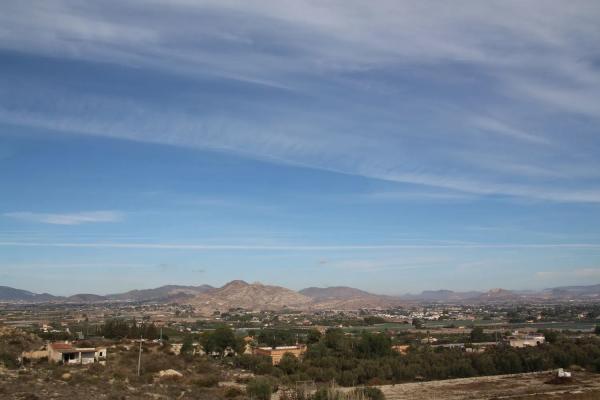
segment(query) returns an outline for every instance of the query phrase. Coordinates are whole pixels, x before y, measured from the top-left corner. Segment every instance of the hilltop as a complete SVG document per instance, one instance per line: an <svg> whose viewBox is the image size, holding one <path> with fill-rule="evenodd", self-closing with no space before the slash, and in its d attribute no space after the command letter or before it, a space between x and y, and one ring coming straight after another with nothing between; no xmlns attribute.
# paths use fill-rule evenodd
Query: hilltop
<svg viewBox="0 0 600 400"><path fill-rule="evenodd" d="M300 308L305 307L312 302L310 298L292 290L278 286L264 285L260 283L254 283L250 284L242 280L234 280L219 288L202 293L184 301L185 303L192 304L201 309L209 311L216 310L223 311L233 308L241 308L257 310L291 308Z"/></svg>
<svg viewBox="0 0 600 400"><path fill-rule="evenodd" d="M13 303L89 303L112 302L147 302L191 304L204 311L221 311L233 308L241 308L257 310L274 310L286 308L297 309L331 309L344 310L364 308L384 308L417 302L439 302L472 303L532 301L536 302L580 300L585 301L600 299L600 284L585 286L570 286L550 288L539 291L515 291L503 289L493 289L486 292L475 291L459 292L448 290L426 290L418 294L409 294L397 296L375 294L359 289L345 286L323 287L310 287L297 291L280 286L258 283L248 283L242 280L234 280L220 287L214 287L206 284L197 286L167 285L156 288L133 290L122 293L105 295L91 294L77 294L70 296L56 296L46 293L39 294L6 286L0 286L0 302Z"/></svg>

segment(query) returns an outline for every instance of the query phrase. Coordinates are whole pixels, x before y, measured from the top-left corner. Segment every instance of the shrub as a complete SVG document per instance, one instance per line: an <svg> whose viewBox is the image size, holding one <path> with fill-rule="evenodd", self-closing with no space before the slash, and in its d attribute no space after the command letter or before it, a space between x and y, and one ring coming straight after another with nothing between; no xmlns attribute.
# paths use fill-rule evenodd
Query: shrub
<svg viewBox="0 0 600 400"><path fill-rule="evenodd" d="M13 369L18 367L18 362L16 358L12 355L6 352L2 352L1 354L0 352L0 364L2 364L7 368Z"/></svg>
<svg viewBox="0 0 600 400"><path fill-rule="evenodd" d="M234 398L239 397L243 395L243 392L239 389L236 387L228 387L225 391L224 396L227 398Z"/></svg>
<svg viewBox="0 0 600 400"><path fill-rule="evenodd" d="M354 390L353 392L358 398L362 398L359 396L361 396L366 400L385 400L385 397L383 393L379 388L373 387L367 387L363 388L359 388Z"/></svg>
<svg viewBox="0 0 600 400"><path fill-rule="evenodd" d="M194 380L194 384L200 387L212 387L217 386L219 382L219 378L218 375L214 374L204 374L206 375L202 375Z"/></svg>
<svg viewBox="0 0 600 400"><path fill-rule="evenodd" d="M270 400L273 390L272 383L268 379L260 377L261 378L255 378L248 382L246 389L247 394L254 399L259 400Z"/></svg>

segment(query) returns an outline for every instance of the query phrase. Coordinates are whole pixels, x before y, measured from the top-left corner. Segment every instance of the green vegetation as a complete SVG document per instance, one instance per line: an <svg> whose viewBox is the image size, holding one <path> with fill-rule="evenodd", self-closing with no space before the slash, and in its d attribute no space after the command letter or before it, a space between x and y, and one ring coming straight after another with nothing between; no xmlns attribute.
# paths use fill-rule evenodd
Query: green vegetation
<svg viewBox="0 0 600 400"><path fill-rule="evenodd" d="M96 333L99 335L109 339L133 338L132 339L143 337L145 339L153 340L159 338L159 332L154 324L142 323L137 323L135 319L129 322L123 320L113 319L109 319L100 327Z"/></svg>
<svg viewBox="0 0 600 400"><path fill-rule="evenodd" d="M469 336L469 340L472 344L473 343L492 342L496 340L493 334L488 334L484 333L483 327L477 326L472 329L470 334Z"/></svg>
<svg viewBox="0 0 600 400"><path fill-rule="evenodd" d="M267 374L279 378L285 383L313 380L317 382L329 382L334 381L343 386L368 385L411 381L424 379L428 380L540 371L574 365L579 365L591 371L600 372L600 341L593 338L576 339L574 340L558 336L554 342L538 346L519 349L503 346L493 347L482 353L467 353L460 349L434 348L427 346L414 347L405 355L396 354L391 347L391 339L385 334L364 333L358 338L345 335L341 329L331 329L316 343L309 345L308 350L301 362L288 355L278 367L271 366L267 360L251 356L238 357L237 361L241 367L249 369L258 374ZM481 332L476 331L474 339L482 339Z"/></svg>
<svg viewBox="0 0 600 400"><path fill-rule="evenodd" d="M386 321L384 318L376 316L368 316L363 318L365 324L368 325L382 324L386 322Z"/></svg>
<svg viewBox="0 0 600 400"><path fill-rule="evenodd" d="M244 343L242 338L238 338L230 328L226 326L221 326L213 331L208 331L203 333L200 338L200 342L204 350L208 354L216 353L220 356L223 357L228 349L229 349L236 353L241 353L244 348Z"/></svg>
<svg viewBox="0 0 600 400"><path fill-rule="evenodd" d="M253 399L258 400L270 400L272 392L277 389L274 385L272 381L266 378L262 377L258 377L249 381L246 387L246 391L249 396Z"/></svg>
<svg viewBox="0 0 600 400"><path fill-rule="evenodd" d="M385 397L380 389L373 387L358 388L351 391L342 391L332 387L322 387L313 394L308 394L300 390L284 391L280 396L280 400L385 400Z"/></svg>

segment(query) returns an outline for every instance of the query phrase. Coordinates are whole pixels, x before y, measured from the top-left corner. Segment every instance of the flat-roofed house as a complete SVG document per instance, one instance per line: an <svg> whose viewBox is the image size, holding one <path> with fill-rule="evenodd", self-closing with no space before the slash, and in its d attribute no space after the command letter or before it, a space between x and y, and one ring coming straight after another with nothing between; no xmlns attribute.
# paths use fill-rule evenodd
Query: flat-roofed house
<svg viewBox="0 0 600 400"><path fill-rule="evenodd" d="M537 346L545 342L545 337L542 335L531 335L527 334L525 335L521 335L517 334L509 337L509 343L511 347L521 348L531 346Z"/></svg>
<svg viewBox="0 0 600 400"><path fill-rule="evenodd" d="M292 346L264 347L260 347L254 348L253 355L264 355L270 357L273 365L277 365L281 360L284 354L289 353L293 355L298 358L303 355L306 351L306 345L294 345Z"/></svg>
<svg viewBox="0 0 600 400"><path fill-rule="evenodd" d="M75 347L72 343L59 342L57 343L50 343L48 346L48 358L49 362L68 364L89 364L97 362L101 364L105 364L107 355L107 351L106 347Z"/></svg>

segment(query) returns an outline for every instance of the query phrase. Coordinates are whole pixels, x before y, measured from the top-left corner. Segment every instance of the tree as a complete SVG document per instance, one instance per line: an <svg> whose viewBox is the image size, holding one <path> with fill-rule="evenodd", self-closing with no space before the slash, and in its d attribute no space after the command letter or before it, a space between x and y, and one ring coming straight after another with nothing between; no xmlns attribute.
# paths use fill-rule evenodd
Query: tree
<svg viewBox="0 0 600 400"><path fill-rule="evenodd" d="M358 351L362 356L367 358L380 357L385 356L390 354L392 350L391 347L391 339L387 336L383 334L375 334L366 332L362 334L362 335L357 347Z"/></svg>
<svg viewBox="0 0 600 400"><path fill-rule="evenodd" d="M470 337L470 341L473 343L483 342L487 340L487 337L484 332L482 327L478 326L476 326L471 330Z"/></svg>
<svg viewBox="0 0 600 400"><path fill-rule="evenodd" d="M367 316L363 318L363 319L366 325L372 325L385 323L385 319L381 317L375 316Z"/></svg>
<svg viewBox="0 0 600 400"><path fill-rule="evenodd" d="M205 352L208 354L215 352L222 357L225 355L226 350L230 349L234 352L239 354L239 353L243 352L244 346L243 339L237 338L232 330L226 326L221 326L210 332L204 332L200 339L200 342Z"/></svg>
<svg viewBox="0 0 600 400"><path fill-rule="evenodd" d="M538 332L543 334L545 338L545 341L549 343L556 343L559 337L559 335L557 331L553 330L545 329L547 330L539 330Z"/></svg>
<svg viewBox="0 0 600 400"><path fill-rule="evenodd" d="M262 329L257 338L258 342L267 346L272 347L280 346L285 345L289 345L295 342L296 336L290 330L270 329Z"/></svg>
<svg viewBox="0 0 600 400"><path fill-rule="evenodd" d="M181 352L180 354L184 356L192 355L194 350L193 345L193 340L191 335L187 335L184 340L181 348Z"/></svg>
<svg viewBox="0 0 600 400"><path fill-rule="evenodd" d="M600 325L596 325L594 332L596 335L600 335Z"/></svg>
<svg viewBox="0 0 600 400"><path fill-rule="evenodd" d="M315 329L310 329L307 335L307 343L309 344L318 343L322 336L321 332Z"/></svg>
<svg viewBox="0 0 600 400"><path fill-rule="evenodd" d="M297 358L293 354L289 353L285 353L282 357L278 365L279 368L289 375L296 373L299 367L299 362Z"/></svg>
<svg viewBox="0 0 600 400"><path fill-rule="evenodd" d="M260 400L270 400L273 389L270 381L265 378L255 378L248 382L246 387L246 391L248 395L251 399Z"/></svg>
<svg viewBox="0 0 600 400"><path fill-rule="evenodd" d="M423 323L420 319L416 318L415 317L412 321L412 325L417 329L419 329L423 328Z"/></svg>

